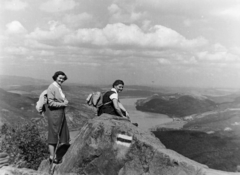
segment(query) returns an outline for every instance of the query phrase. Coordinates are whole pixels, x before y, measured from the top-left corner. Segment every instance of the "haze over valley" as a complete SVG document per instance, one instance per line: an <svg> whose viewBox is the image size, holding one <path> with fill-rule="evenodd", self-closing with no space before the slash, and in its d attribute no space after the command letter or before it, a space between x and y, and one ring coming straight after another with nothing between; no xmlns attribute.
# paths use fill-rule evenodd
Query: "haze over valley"
<svg viewBox="0 0 240 175"><path fill-rule="evenodd" d="M130 113L130 117L133 122L139 123L139 128L152 131L168 149L172 149L189 158L208 165L211 168L229 171L235 171L240 159L240 131L239 127L240 123L240 92L236 89L220 89L186 88L134 86L126 86L124 90L120 95L120 99ZM46 132L47 120L38 114L35 108L36 103L41 92L47 88L50 82L25 77L7 76L0 76L0 116L1 126L5 123L12 126L28 122L36 123L42 132ZM81 128L87 120L96 117L94 109L86 104L85 100L88 94L95 91L106 90L112 86L90 86L67 83L62 86L70 102L66 112L68 124L70 129L73 134ZM228 160L231 156L231 161Z"/></svg>

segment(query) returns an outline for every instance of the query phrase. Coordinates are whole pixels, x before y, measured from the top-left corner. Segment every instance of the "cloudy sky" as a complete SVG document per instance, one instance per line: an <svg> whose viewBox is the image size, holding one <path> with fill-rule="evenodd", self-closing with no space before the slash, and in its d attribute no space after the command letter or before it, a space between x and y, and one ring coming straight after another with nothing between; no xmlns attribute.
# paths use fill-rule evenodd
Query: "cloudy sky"
<svg viewBox="0 0 240 175"><path fill-rule="evenodd" d="M0 74L27 76L31 77L51 80L53 73L58 70L62 70L67 74L70 82L93 84L104 83L110 84L116 79L123 79L127 84L150 85L190 86L211 87L235 87L240 88L240 0L234 0L114 0L0 0Z"/></svg>

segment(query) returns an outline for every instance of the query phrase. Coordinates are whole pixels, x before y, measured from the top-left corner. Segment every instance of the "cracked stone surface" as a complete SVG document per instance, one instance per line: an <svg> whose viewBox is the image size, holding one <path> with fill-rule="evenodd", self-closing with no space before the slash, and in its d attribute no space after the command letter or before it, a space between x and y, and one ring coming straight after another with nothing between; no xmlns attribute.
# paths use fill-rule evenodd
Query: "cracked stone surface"
<svg viewBox="0 0 240 175"><path fill-rule="evenodd" d="M9 163L9 158L8 154L4 152L0 152L0 168L4 166L7 166Z"/></svg>
<svg viewBox="0 0 240 175"><path fill-rule="evenodd" d="M49 175L49 174L45 172L41 172L30 169L24 168L19 168L8 166L3 166L0 170L0 175Z"/></svg>
<svg viewBox="0 0 240 175"><path fill-rule="evenodd" d="M132 124L128 121L119 119L109 115L102 115L101 117L97 117L91 120L89 120L79 132L77 137L73 144L70 147L63 159L62 163L55 166L54 174L57 175L136 175L211 175L240 175L240 173L231 173L209 169L206 165L201 164L191 160L173 151L168 149L149 131L143 131ZM39 171L44 172L48 172L49 168L49 162L45 159L39 167ZM125 142L124 140L117 140L119 134L128 136L132 136L132 141Z"/></svg>

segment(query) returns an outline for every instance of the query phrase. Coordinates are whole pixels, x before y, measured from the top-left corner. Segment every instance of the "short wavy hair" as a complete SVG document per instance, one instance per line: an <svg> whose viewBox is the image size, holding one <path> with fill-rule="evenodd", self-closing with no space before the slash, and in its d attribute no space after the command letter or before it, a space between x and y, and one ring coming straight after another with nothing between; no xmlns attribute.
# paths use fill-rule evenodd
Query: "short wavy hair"
<svg viewBox="0 0 240 175"><path fill-rule="evenodd" d="M118 80L114 81L114 82L112 86L113 88L118 85L120 84L124 85L124 82L121 80Z"/></svg>
<svg viewBox="0 0 240 175"><path fill-rule="evenodd" d="M58 76L61 75L65 76L64 80L66 81L68 79L65 73L61 71L59 71L55 72L55 73L52 77L54 81L56 81Z"/></svg>

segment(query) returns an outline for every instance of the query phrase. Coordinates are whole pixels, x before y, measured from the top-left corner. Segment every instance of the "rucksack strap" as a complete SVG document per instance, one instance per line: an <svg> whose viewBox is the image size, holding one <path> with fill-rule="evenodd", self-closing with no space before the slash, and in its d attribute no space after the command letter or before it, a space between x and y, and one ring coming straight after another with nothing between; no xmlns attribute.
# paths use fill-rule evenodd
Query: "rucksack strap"
<svg viewBox="0 0 240 175"><path fill-rule="evenodd" d="M112 103L112 99L111 101L105 103L97 107L100 108L101 107ZM108 96L110 97L113 93L117 93L113 91L110 92L113 92ZM108 92L110 91L107 91L103 96Z"/></svg>
<svg viewBox="0 0 240 175"><path fill-rule="evenodd" d="M111 103L113 102L111 101L108 102L103 104L99 106L98 107L98 108Z"/></svg>

